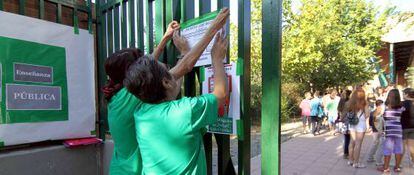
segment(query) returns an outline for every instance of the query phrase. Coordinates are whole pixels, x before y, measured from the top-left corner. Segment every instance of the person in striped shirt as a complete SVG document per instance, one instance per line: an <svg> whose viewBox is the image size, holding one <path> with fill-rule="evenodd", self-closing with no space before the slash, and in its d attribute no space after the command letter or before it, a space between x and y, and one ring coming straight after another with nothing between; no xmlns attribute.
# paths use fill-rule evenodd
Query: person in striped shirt
<svg viewBox="0 0 414 175"><path fill-rule="evenodd" d="M399 91L396 89L392 89L389 93L387 98L386 103L387 108L384 113L385 127L385 140L383 144L384 160L384 167L377 169L385 173L390 172L389 165L392 154L395 154L395 158L396 162L394 169L395 172L401 172L400 165L402 157L403 148L402 135L401 116L403 111L406 110L402 106L400 95Z"/></svg>

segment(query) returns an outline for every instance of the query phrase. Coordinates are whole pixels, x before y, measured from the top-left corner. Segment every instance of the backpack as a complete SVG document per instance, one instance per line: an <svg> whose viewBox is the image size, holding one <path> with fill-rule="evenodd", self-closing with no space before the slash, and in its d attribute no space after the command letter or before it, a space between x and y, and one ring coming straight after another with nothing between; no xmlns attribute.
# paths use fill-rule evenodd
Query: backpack
<svg viewBox="0 0 414 175"><path fill-rule="evenodd" d="M348 112L346 113L346 117L348 121L349 124L352 125L357 125L359 122L359 117L361 117L364 113L362 112L360 116L358 117L356 113L353 111Z"/></svg>

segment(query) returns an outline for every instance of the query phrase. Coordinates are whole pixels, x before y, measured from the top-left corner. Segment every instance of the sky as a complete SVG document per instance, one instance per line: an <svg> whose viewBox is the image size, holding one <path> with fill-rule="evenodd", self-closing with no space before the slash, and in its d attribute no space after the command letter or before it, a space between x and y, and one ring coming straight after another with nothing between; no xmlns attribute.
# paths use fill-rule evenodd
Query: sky
<svg viewBox="0 0 414 175"><path fill-rule="evenodd" d="M414 0L367 0L367 1L375 3L373 4L380 7L380 9L383 9L388 6L396 6L398 11L410 11L414 12ZM232 23L236 23L237 25L237 1L233 0L230 0L230 9L231 15L230 19ZM299 8L300 4L300 0L293 0L293 8L294 10ZM212 0L212 3L215 4L217 3L214 3L218 0ZM198 3L197 0L196 1L196 3Z"/></svg>
<svg viewBox="0 0 414 175"><path fill-rule="evenodd" d="M397 8L397 10L404 11L414 11L414 0L368 0L374 2L374 4L383 8L387 6L385 5L390 5L398 7Z"/></svg>

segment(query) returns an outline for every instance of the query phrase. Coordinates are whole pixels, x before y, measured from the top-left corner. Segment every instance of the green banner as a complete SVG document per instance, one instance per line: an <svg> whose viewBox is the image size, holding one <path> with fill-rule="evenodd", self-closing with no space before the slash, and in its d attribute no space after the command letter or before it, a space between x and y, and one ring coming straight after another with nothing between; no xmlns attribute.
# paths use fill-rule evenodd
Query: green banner
<svg viewBox="0 0 414 175"><path fill-rule="evenodd" d="M67 89L66 66L66 54L65 48L10 38L0 36L0 66L1 64L0 74L1 86L0 101L1 105L0 112L0 124L17 123L43 122L56 121L63 121L68 120L68 102Z"/></svg>
<svg viewBox="0 0 414 175"><path fill-rule="evenodd" d="M211 125L209 125L209 131L218 133L231 134L233 133L233 119L228 117L219 117L217 120L217 122Z"/></svg>
<svg viewBox="0 0 414 175"><path fill-rule="evenodd" d="M188 28L188 27L196 25L207 21L215 19L219 12L220 12L218 9L217 11L205 14L196 18L188 20L181 24L180 23L180 28L183 29Z"/></svg>

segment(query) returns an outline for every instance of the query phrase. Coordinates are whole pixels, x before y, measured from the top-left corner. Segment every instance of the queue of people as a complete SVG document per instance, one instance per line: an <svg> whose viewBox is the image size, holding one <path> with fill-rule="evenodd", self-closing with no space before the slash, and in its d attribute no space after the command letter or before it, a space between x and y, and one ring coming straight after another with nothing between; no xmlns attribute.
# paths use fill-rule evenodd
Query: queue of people
<svg viewBox="0 0 414 175"><path fill-rule="evenodd" d="M337 90L331 90L323 98L321 93L315 92L312 99L309 93L305 93L305 99L301 102L300 107L302 110L303 132L312 134L315 136L320 134L320 130L324 120L328 122L329 127L325 129L333 135L338 132L344 135L343 155L344 159L348 159L347 164L355 168L365 168L366 166L361 159L361 149L367 134L373 136L373 141L367 154L367 163L375 163L377 170L386 173L393 171L398 173L401 172L403 156L406 152L410 161L410 166L414 166L414 89L408 88L403 90L390 87L386 89L378 88L372 93L368 93L361 87L357 87L354 91L348 90L343 90L339 98ZM391 156L395 156L395 165L390 167Z"/></svg>

